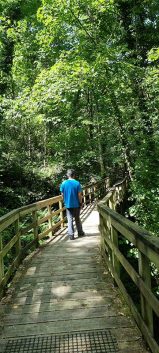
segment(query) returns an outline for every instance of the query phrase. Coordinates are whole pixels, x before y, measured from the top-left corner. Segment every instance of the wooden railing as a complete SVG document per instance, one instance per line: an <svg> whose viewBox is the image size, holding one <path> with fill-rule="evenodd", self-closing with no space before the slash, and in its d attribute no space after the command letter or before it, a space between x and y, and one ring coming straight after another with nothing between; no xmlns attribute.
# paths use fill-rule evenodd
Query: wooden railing
<svg viewBox="0 0 159 353"><path fill-rule="evenodd" d="M60 227L63 228L66 219L65 214L65 208L63 205L63 200L61 195L48 199L13 210L4 216L0 218L0 293L1 293L13 274L28 251L34 249L39 246L39 241L47 237L51 237L55 235L55 231ZM93 183L88 185L83 188L83 204L86 205L91 202L104 196L106 189L108 186L108 178L99 182Z"/></svg>
<svg viewBox="0 0 159 353"><path fill-rule="evenodd" d="M152 275L152 267L155 268L156 273L159 273L159 239L153 236L148 232L144 230L115 211L116 208L122 200L125 192L126 184L126 179L111 189L103 200L98 203L98 208L100 216L101 248L102 256L106 261L111 273L115 280L128 304L141 331L153 353L159 353L159 346L156 341L157 337L154 327L154 317L155 319L155 324L159 317L159 301L151 289ZM135 304L135 302L131 295L127 291L123 281L121 280L122 276L123 267L129 277L134 283L140 294L140 303ZM133 243L138 264L138 269L135 269L122 252L122 248L118 241L125 238L128 246L132 249L132 245Z"/></svg>

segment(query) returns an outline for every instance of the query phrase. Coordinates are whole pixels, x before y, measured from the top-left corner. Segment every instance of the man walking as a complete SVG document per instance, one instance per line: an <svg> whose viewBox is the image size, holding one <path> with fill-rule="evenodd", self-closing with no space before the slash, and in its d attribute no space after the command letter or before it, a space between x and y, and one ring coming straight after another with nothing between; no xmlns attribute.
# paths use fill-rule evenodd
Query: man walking
<svg viewBox="0 0 159 353"><path fill-rule="evenodd" d="M74 240L74 235L73 218L75 218L75 221L78 233L78 237L85 236L84 232L82 228L82 224L80 218L80 209L82 205L82 190L79 181L75 180L75 171L72 169L68 169L67 173L67 177L68 179L61 183L60 190L63 196L64 202L66 209L66 214L68 222L68 235L70 239L70 240Z"/></svg>

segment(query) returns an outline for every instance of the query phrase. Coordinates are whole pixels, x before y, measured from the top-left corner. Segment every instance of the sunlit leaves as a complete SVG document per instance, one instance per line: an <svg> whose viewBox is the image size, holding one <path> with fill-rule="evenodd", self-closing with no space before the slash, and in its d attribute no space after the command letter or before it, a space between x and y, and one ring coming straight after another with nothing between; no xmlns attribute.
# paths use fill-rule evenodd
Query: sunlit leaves
<svg viewBox="0 0 159 353"><path fill-rule="evenodd" d="M150 61L154 61L159 60L159 48L154 48L149 52L148 57L148 58Z"/></svg>
<svg viewBox="0 0 159 353"><path fill-rule="evenodd" d="M40 168L44 165L75 166L89 178L90 174L115 174L114 178L118 178L117 172L129 167L133 175L132 194L135 204L131 211L139 221L144 220L151 227L149 219L156 220L156 212L151 201L157 202L155 193L158 175L156 157L159 152L159 138L158 119L159 101L158 97L159 83L158 62L159 56L157 43L158 39L158 18L157 14L158 4L157 0L140 2L136 3L126 0L30 0L26 1L14 0L0 1L1 16L0 21L0 86L2 94L0 116L2 122L1 126L3 145L2 149L8 161L18 160L21 164L36 165ZM144 217L144 212L152 214Z"/></svg>

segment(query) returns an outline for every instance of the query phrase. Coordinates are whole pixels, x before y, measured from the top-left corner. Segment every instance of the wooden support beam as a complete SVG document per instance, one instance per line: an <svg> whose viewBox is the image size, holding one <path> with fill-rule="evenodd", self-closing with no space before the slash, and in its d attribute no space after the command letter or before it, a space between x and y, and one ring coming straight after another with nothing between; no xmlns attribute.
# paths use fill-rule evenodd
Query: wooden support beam
<svg viewBox="0 0 159 353"><path fill-rule="evenodd" d="M86 204L86 189L83 189L83 202L85 206Z"/></svg>
<svg viewBox="0 0 159 353"><path fill-rule="evenodd" d="M15 234L17 234L17 238L18 238L15 244L16 250L16 256L17 258L20 257L21 249L21 243L20 234L19 221L19 217L15 222Z"/></svg>
<svg viewBox="0 0 159 353"><path fill-rule="evenodd" d="M64 221L63 208L63 202L61 199L59 202L60 217L60 219L62 223L61 224L61 228L64 228Z"/></svg>
<svg viewBox="0 0 159 353"><path fill-rule="evenodd" d="M48 215L49 215L48 219L48 223L50 231L49 236L53 237L51 236L53 236L52 223L53 223L52 220L52 214L51 205L48 205L47 207L48 211Z"/></svg>
<svg viewBox="0 0 159 353"><path fill-rule="evenodd" d="M93 187L92 185L89 189L89 194L90 192L89 198L91 204L94 199L94 192Z"/></svg>
<svg viewBox="0 0 159 353"><path fill-rule="evenodd" d="M4 269L3 254L2 255L3 246L2 235L0 235L0 284L2 282L4 275Z"/></svg>
<svg viewBox="0 0 159 353"><path fill-rule="evenodd" d="M147 287L151 290L151 265L149 259L143 254L139 251L138 259L139 267L139 273L141 277L145 283ZM151 301L149 297L144 297L142 293L140 291L141 307L141 314L143 319L146 323L153 337L154 333L153 326L153 313L152 308L149 303L149 301Z"/></svg>
<svg viewBox="0 0 159 353"><path fill-rule="evenodd" d="M33 223L34 225L33 226L34 238L36 246L37 247L39 246L38 235L38 220L37 211L33 211L32 213Z"/></svg>
<svg viewBox="0 0 159 353"><path fill-rule="evenodd" d="M120 262L117 257L112 250L112 265L114 269L114 270L120 279ZM117 249L118 249L118 231L116 231L116 230L111 224L111 238L112 242Z"/></svg>

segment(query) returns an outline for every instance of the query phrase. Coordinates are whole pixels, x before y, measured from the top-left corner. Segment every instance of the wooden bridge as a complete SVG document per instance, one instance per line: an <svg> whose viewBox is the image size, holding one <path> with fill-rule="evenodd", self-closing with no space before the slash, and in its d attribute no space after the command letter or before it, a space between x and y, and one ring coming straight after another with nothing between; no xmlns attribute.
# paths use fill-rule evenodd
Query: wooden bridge
<svg viewBox="0 0 159 353"><path fill-rule="evenodd" d="M46 353L50 352L57 353L111 353L115 352L124 353L145 353L149 351L142 338L142 335L153 353L159 353L158 333L153 325L159 316L159 302L151 288L151 266L158 271L159 265L159 240L134 224L115 211L120 209L126 188L126 179L109 190L106 179L102 182L90 185L84 188L83 193L84 208L82 214L83 225L86 236L81 238L76 237L75 241L69 241L66 234L65 221L65 209L63 205L61 196L56 197L14 210L0 219L1 236L0 241L0 288L2 296L8 282L12 282L1 302L0 311L0 353ZM125 240L128 247L135 246L138 265L135 269L121 251L119 242L122 236ZM122 278L123 270L138 289L140 301L136 303L127 291ZM28 243L25 243L24 235L28 235ZM8 241L4 244L4 234ZM11 281L17 267L18 269L12 281Z"/></svg>

